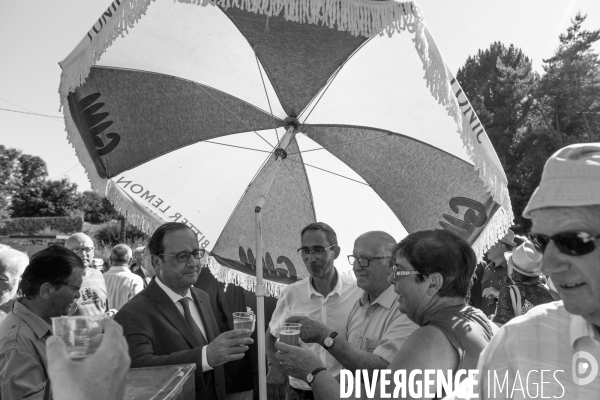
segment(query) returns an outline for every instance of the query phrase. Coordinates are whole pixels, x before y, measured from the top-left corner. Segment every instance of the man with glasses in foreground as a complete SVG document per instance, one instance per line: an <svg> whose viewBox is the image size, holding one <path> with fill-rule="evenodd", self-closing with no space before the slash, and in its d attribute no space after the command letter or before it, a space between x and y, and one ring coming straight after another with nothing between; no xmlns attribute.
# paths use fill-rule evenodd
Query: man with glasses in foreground
<svg viewBox="0 0 600 400"><path fill-rule="evenodd" d="M600 390L600 143L568 145L550 157L545 166L540 184L529 201L523 216L532 219L531 235L535 246L543 253L542 272L552 279L562 300L537 306L523 316L515 318L503 327L482 354L478 366L480 373L479 398L513 398L512 393L498 395L499 388L494 386L494 375L502 379L507 375L509 388L520 378L523 390L514 391L514 398L536 398L536 391L546 398L581 399L597 399Z"/></svg>
<svg viewBox="0 0 600 400"><path fill-rule="evenodd" d="M337 336L327 351L337 359L345 369L352 371L366 368L371 374L374 370L387 369L406 339L418 326L399 310L398 297L388 279L390 268L391 251L396 242L392 236L387 233L379 231L371 231L359 236L355 241L352 255L347 256L357 280L357 286L363 290L362 295L355 303L350 313L346 326L346 336ZM330 337L335 330L317 320L306 317L290 317L288 321L302 323L300 338L307 343L324 343L325 338ZM365 389L361 390L362 398L368 398Z"/></svg>
<svg viewBox="0 0 600 400"><path fill-rule="evenodd" d="M225 385L222 365L230 361L242 359L252 342L250 329L232 330L219 335L219 329L211 308L209 297L205 292L192 286L197 282L202 267L200 259L205 255L205 251L200 248L197 237L189 227L182 223L171 222L162 225L154 232L148 243L152 264L156 271L156 276L145 289L123 306L114 318L122 326L128 344L132 368L196 363L195 378L196 399L211 400L225 400Z"/></svg>
<svg viewBox="0 0 600 400"><path fill-rule="evenodd" d="M67 315L70 305L80 297L80 288L84 266L80 258L71 251L61 246L51 246L35 254L24 271L17 292L18 297L11 311L0 325L0 399L42 399L45 391L49 393L46 352L46 339L51 336L51 318Z"/></svg>
<svg viewBox="0 0 600 400"><path fill-rule="evenodd" d="M81 286L81 296L77 303L77 309L73 311L75 315L98 315L103 314L109 311L107 302L108 294L104 278L101 272L93 267L94 253L95 248L93 240L87 235L81 232L74 234L67 239L65 246L78 255L83 262L84 266L83 282Z"/></svg>
<svg viewBox="0 0 600 400"><path fill-rule="evenodd" d="M299 399L314 399L311 387L302 379L290 377L288 383L287 375L273 356L276 352L275 343L279 335L280 325L295 313L320 321L324 325L331 328L330 334L320 342L308 345L318 356L322 363L337 378L342 365L326 350L334 344L337 336L341 338L346 337L346 325L349 314L354 304L361 296L361 291L352 280L338 272L334 264L340 253L340 248L337 244L337 235L329 225L321 222L308 224L301 232L301 246L298 250L309 273L309 278L288 286L279 298L266 335L266 347L269 366L267 379L268 391L267 396L268 400Z"/></svg>

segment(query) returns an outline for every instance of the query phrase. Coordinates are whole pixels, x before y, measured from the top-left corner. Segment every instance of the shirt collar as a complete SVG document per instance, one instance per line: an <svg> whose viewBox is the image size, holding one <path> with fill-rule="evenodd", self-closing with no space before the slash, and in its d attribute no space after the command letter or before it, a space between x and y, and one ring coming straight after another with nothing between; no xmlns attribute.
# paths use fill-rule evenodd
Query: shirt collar
<svg viewBox="0 0 600 400"><path fill-rule="evenodd" d="M128 266L124 265L122 266L111 266L111 269L110 267L109 271L118 272L131 272L131 271Z"/></svg>
<svg viewBox="0 0 600 400"><path fill-rule="evenodd" d="M394 286L390 284L378 298L369 305L379 304L387 309L391 309L391 308L396 300L397 296L394 290ZM369 294L365 291L359 300L360 305L361 307L369 303Z"/></svg>
<svg viewBox="0 0 600 400"><path fill-rule="evenodd" d="M571 314L570 327L570 338L571 346L574 347L577 340L585 337L589 337L596 342L599 342L595 332L594 326L584 318L582 316L578 315Z"/></svg>
<svg viewBox="0 0 600 400"><path fill-rule="evenodd" d="M176 303L184 297L191 299L193 302L193 298L191 295L191 291L189 288L187 291L185 295L186 296L181 296L175 292L163 283L161 281L158 276L157 276L155 280L158 285L167 295L174 303Z"/></svg>
<svg viewBox="0 0 600 400"><path fill-rule="evenodd" d="M343 282L342 273L341 275L335 266L334 269L336 271L337 277L337 282L334 288L331 293L328 294L328 296L335 294L342 295ZM308 293L309 299L313 294L317 296L321 296L321 294L315 290L312 284L312 277L309 277L307 281L308 283Z"/></svg>
<svg viewBox="0 0 600 400"><path fill-rule="evenodd" d="M24 321L34 332L39 339L43 338L49 333L51 333L50 325L39 316L26 307L20 300L16 300L14 303L13 313Z"/></svg>

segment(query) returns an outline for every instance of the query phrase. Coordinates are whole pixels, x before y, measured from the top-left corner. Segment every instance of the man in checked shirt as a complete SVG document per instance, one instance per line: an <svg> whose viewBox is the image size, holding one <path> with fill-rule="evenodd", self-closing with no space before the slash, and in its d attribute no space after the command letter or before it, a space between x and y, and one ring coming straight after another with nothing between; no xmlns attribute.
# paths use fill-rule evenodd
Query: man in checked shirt
<svg viewBox="0 0 600 400"><path fill-rule="evenodd" d="M290 317L289 322L299 321L302 325L300 337L304 342L321 344L344 368L353 371L360 369L368 369L371 373L375 370L387 368L398 352L404 341L418 326L399 310L399 305L394 288L388 281L388 274L391 251L396 242L391 235L380 231L372 231L363 234L355 240L353 254L347 256L357 280L357 286L363 291L360 297L353 305L346 324L346 335L331 337L336 330L317 320L305 317ZM366 397L366 390L361 390L362 395Z"/></svg>

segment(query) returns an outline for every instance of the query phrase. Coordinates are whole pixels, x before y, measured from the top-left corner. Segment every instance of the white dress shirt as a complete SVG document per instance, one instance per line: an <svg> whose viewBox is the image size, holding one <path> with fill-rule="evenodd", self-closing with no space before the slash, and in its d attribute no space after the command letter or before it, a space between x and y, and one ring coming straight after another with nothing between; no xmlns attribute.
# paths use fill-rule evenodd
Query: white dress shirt
<svg viewBox="0 0 600 400"><path fill-rule="evenodd" d="M137 294L143 290L143 281L141 277L133 273L126 264L122 266L112 266L104 275L104 279L106 284L108 296L108 305L109 309L114 309L118 310L132 298Z"/></svg>
<svg viewBox="0 0 600 400"><path fill-rule="evenodd" d="M180 300L185 297L192 300L188 302L191 315L202 333L207 343L208 342L205 329L198 309L191 294L190 288L188 289L185 296L181 296L162 283L159 277L157 275L156 281L158 285L175 304L175 305L180 312L184 317L184 311L183 307L179 301ZM204 373L214 368L208 364L206 352L207 346L202 347L202 369Z"/></svg>
<svg viewBox="0 0 600 400"><path fill-rule="evenodd" d="M351 278L338 272L337 282L332 292L325 297L315 290L311 282L311 278L307 278L286 287L279 298L269 325L270 332L274 337L279 337L279 326L290 316L290 312L304 312L304 316L318 320L335 331L342 337L346 337L346 324L350 313L356 301L360 298L362 291ZM341 368L341 364L326 350L319 343L311 343L307 346L317 354L325 366L335 378L338 378ZM310 391L310 386L305 382L290 376L290 385L295 388L303 390Z"/></svg>

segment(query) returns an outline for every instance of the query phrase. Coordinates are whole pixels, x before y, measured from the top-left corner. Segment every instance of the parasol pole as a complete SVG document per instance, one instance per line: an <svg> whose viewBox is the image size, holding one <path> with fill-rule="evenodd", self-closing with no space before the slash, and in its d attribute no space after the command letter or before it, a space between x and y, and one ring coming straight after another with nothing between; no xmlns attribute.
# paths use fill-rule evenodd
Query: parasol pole
<svg viewBox="0 0 600 400"><path fill-rule="evenodd" d="M265 290L263 283L263 260L262 237L262 223L261 212L276 174L287 155L285 151L297 126L289 126L285 134L276 148L273 153L276 158L272 165L255 208L255 234L257 254L256 261L256 286L255 293L257 300L257 328L259 375L259 400L267 400L266 371L265 326L264 303Z"/></svg>

